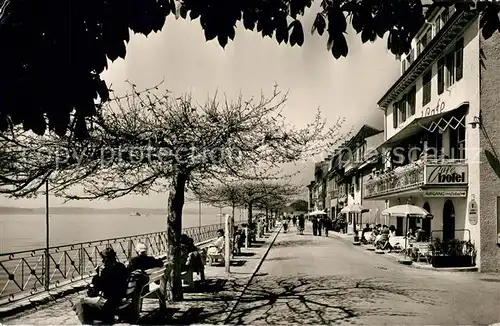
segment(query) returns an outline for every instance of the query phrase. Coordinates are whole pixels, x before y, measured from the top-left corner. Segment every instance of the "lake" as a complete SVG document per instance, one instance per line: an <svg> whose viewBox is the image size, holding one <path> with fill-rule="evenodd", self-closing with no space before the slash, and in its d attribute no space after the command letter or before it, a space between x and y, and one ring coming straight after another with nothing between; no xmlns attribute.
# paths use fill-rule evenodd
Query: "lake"
<svg viewBox="0 0 500 326"><path fill-rule="evenodd" d="M52 246L119 237L162 231L166 229L166 215L135 216L116 214L97 214L91 215L75 214L73 215L51 215L50 220L50 245ZM0 253L4 253L45 247L45 215L17 215L0 215ZM202 225L216 224L221 222L218 215L219 209L202 209ZM183 228L192 227L197 227L199 223L199 216L197 212L188 211L183 214ZM234 216L237 223L242 217L237 209ZM230 213L230 209L224 209L222 213Z"/></svg>

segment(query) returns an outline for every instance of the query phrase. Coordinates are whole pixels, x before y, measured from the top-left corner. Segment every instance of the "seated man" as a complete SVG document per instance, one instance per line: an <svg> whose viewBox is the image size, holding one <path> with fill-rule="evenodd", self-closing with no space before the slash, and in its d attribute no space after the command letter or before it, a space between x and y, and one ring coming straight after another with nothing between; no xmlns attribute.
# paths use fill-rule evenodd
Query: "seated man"
<svg viewBox="0 0 500 326"><path fill-rule="evenodd" d="M129 269L130 271L139 270L147 270L147 269L163 267L164 263L162 259L158 259L154 257L147 255L147 246L142 243L137 243L136 250L138 255L134 257L130 260Z"/></svg>
<svg viewBox="0 0 500 326"><path fill-rule="evenodd" d="M416 237L414 232L412 228L410 228L406 236L408 240L416 240Z"/></svg>
<svg viewBox="0 0 500 326"><path fill-rule="evenodd" d="M185 234L181 235L181 244L182 260L183 264L182 267L182 271L185 272L197 273L200 277L201 281L203 282L205 281L204 266L200 253L198 249L194 243L194 240ZM189 275L190 278L193 275Z"/></svg>
<svg viewBox="0 0 500 326"><path fill-rule="evenodd" d="M368 223L364 226L366 227L362 230L361 237L361 241L362 243L366 243L367 242L365 238L365 233L370 231L370 227Z"/></svg>
<svg viewBox="0 0 500 326"><path fill-rule="evenodd" d="M383 230L382 231L382 232L378 239L375 241L374 245L379 249L384 250L388 249L391 250L393 249L389 242L389 229L387 228Z"/></svg>
<svg viewBox="0 0 500 326"><path fill-rule="evenodd" d="M224 257L224 251L223 253L225 242L224 231L220 228L217 232L218 237L217 238L215 242L208 248L207 253L210 259L211 262L213 257Z"/></svg>
<svg viewBox="0 0 500 326"><path fill-rule="evenodd" d="M111 248L106 248L100 254L103 264L96 269L97 274L93 277L92 282L87 292L88 296L80 300L73 308L82 324L92 325L97 320L107 323L113 323L116 310L120 304L122 299L125 295L127 287L127 282L129 275L127 268L121 263L117 261L116 252Z"/></svg>

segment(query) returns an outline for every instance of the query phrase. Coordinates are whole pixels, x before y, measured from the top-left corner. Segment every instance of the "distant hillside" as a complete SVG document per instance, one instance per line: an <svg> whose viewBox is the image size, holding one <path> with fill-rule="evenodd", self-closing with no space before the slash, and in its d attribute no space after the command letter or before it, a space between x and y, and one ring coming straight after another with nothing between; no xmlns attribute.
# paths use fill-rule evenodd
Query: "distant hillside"
<svg viewBox="0 0 500 326"><path fill-rule="evenodd" d="M128 215L133 212L138 212L143 215L147 214L154 215L166 215L166 208L164 209L136 208L132 207L105 209L81 207L61 207L50 207L50 214L53 215L75 214L80 215L103 214L111 214ZM0 206L0 215L38 215L45 214L45 207L35 208L24 208L4 206ZM183 213L186 214L198 214L198 209L188 208L184 208ZM204 213L208 212L213 213L218 212L213 207L204 207L203 210Z"/></svg>

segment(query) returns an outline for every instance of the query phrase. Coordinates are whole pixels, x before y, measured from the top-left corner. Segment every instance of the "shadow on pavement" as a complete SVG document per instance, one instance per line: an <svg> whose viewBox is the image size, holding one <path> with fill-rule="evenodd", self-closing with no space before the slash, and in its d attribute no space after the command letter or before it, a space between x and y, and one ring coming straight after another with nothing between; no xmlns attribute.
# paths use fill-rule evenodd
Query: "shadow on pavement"
<svg viewBox="0 0 500 326"><path fill-rule="evenodd" d="M244 288L247 280L208 279L204 285L198 284L198 287L189 292L185 291L183 302L169 303L166 310L161 310L156 307L146 312L139 322L140 325L179 325L202 324L219 324L223 323L232 307Z"/></svg>
<svg viewBox="0 0 500 326"><path fill-rule="evenodd" d="M388 283L374 279L368 279L359 281L336 277L321 277L299 276L285 278L257 277L246 291L242 299L226 323L235 324L316 324L326 325L345 322L354 323L362 317L378 316L397 317L408 317L417 316L412 306L420 304L433 305L432 300L415 289L405 288L395 288L393 284ZM377 304L388 300L398 309L377 307ZM404 310L404 305L399 306L397 302L410 302L408 310Z"/></svg>
<svg viewBox="0 0 500 326"><path fill-rule="evenodd" d="M299 239L295 239L291 240L287 240L276 242L273 244L273 248L278 247L295 247L310 246L315 243L313 240L306 239L302 239L298 240Z"/></svg>
<svg viewBox="0 0 500 326"><path fill-rule="evenodd" d="M233 256L238 257L251 257L255 255L255 253L253 252L242 252Z"/></svg>

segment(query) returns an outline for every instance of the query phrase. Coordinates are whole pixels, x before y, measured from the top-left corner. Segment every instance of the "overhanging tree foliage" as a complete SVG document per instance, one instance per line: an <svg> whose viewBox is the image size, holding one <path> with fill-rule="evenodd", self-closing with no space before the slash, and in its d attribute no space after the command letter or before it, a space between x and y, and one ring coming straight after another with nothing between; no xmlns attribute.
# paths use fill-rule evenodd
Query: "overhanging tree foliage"
<svg viewBox="0 0 500 326"><path fill-rule="evenodd" d="M167 91L160 96L151 90L140 92L133 86L129 96L119 97L105 105L89 127L89 137L82 142L70 137L60 137L52 133L39 137L18 127L13 132L0 134L0 147L4 153L0 159L9 157L9 166L1 171L0 192L19 197L34 194L49 179L52 193L71 199L113 199L132 193L147 194L152 191L169 193L167 225L169 246L169 256L174 267L172 277L172 296L174 300L182 299L180 276L180 237L182 229L182 213L186 190L196 190L202 182L215 182L232 178L251 180L271 179L280 176L280 164L302 160L329 148L343 138L339 131L342 120L329 128L319 113L312 123L301 129L288 125L281 113L287 97L276 88L270 97L261 96L258 100L246 100L241 97L234 101L221 100L216 96L203 104L198 104L188 95L177 98ZM84 186L85 194L74 194L74 185Z"/></svg>
<svg viewBox="0 0 500 326"><path fill-rule="evenodd" d="M235 38L237 22L242 22L246 29L259 32L262 36L273 38L279 43L302 46L304 42L304 29L301 16L313 5L314 0L112 0L86 1L59 0L4 0L0 8L0 94L0 131L4 131L13 125L22 124L25 129L41 135L49 128L61 136L70 131L80 138L89 136L85 119L99 112L100 103L109 100L108 86L99 76L107 67L107 59L113 60L126 57L126 44L130 39L130 31L146 35L159 31L163 28L167 16L175 14L187 19L198 20L204 31L206 40L217 39L222 47ZM348 22L360 36L363 42L373 41L388 34L388 47L395 55L409 51L411 39L424 21L422 0L320 0L320 6L313 23L311 31L322 35L327 33L327 46L335 58L348 55L348 48L345 36ZM499 5L492 1L478 1L477 5L484 37L489 37L500 28ZM443 5L455 4L459 10L472 10L467 2L438 1Z"/></svg>

